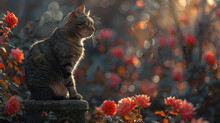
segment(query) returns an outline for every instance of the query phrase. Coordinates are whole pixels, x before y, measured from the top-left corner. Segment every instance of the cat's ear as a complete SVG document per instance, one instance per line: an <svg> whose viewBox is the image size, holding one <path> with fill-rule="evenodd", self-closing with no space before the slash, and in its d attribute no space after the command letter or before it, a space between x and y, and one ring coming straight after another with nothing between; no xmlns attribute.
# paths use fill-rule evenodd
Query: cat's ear
<svg viewBox="0 0 220 123"><path fill-rule="evenodd" d="M89 16L90 16L90 10L89 10L86 15Z"/></svg>
<svg viewBox="0 0 220 123"><path fill-rule="evenodd" d="M85 14L85 5L84 4L80 6L76 9L76 16L79 16Z"/></svg>

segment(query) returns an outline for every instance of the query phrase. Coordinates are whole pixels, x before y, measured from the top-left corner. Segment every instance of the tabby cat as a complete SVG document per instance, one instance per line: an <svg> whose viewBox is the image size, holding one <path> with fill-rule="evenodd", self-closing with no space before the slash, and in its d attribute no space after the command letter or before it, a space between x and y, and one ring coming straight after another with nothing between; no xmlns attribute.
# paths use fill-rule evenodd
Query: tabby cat
<svg viewBox="0 0 220 123"><path fill-rule="evenodd" d="M85 7L86 6L82 5L75 10L71 12L66 16L66 20L63 26L59 28L55 29L53 33L48 39L36 42L31 47L26 58L25 67L26 80L28 88L31 93L31 98L37 100L51 100L68 99L66 98L75 99L82 99L82 96L78 93L76 89L75 82L73 74L84 54L84 49L83 42L84 40L93 36L95 29L93 25L94 24L93 19L89 16L91 12L85 13Z"/></svg>

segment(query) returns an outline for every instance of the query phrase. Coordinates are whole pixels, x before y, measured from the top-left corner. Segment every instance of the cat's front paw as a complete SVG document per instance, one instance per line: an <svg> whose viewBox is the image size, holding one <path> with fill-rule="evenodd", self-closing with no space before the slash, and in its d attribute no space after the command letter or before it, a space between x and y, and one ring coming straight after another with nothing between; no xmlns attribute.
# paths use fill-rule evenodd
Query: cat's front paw
<svg viewBox="0 0 220 123"><path fill-rule="evenodd" d="M70 99L78 100L82 100L84 98L78 93L74 95L69 98Z"/></svg>

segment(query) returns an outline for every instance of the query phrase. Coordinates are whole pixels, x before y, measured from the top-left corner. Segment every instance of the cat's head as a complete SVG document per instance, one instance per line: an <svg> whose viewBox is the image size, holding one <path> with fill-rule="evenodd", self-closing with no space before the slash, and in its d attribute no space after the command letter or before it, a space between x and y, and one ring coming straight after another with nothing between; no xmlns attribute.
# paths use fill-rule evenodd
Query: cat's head
<svg viewBox="0 0 220 123"><path fill-rule="evenodd" d="M82 38L86 38L91 37L94 33L95 32L94 23L93 19L90 16L90 12L89 10L86 14L85 10L85 6L84 5L80 5L82 6L79 6L76 10L71 12L67 15L66 20L64 19L65 22L64 27L68 29L71 33L75 33L76 34Z"/></svg>

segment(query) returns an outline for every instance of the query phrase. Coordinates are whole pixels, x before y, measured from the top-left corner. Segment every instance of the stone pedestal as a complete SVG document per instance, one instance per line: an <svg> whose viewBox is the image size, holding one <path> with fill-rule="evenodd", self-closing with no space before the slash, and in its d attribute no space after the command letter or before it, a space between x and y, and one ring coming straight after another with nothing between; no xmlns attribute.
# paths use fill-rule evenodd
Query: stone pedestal
<svg viewBox="0 0 220 123"><path fill-rule="evenodd" d="M87 101L83 100L26 100L24 106L26 113L26 123L41 123L45 121L49 121L51 123L64 123L67 121L69 121L69 123L87 123L87 118L86 114L89 108L88 103ZM49 112L54 114L49 116L56 116L54 117L47 117L43 116L42 112Z"/></svg>

